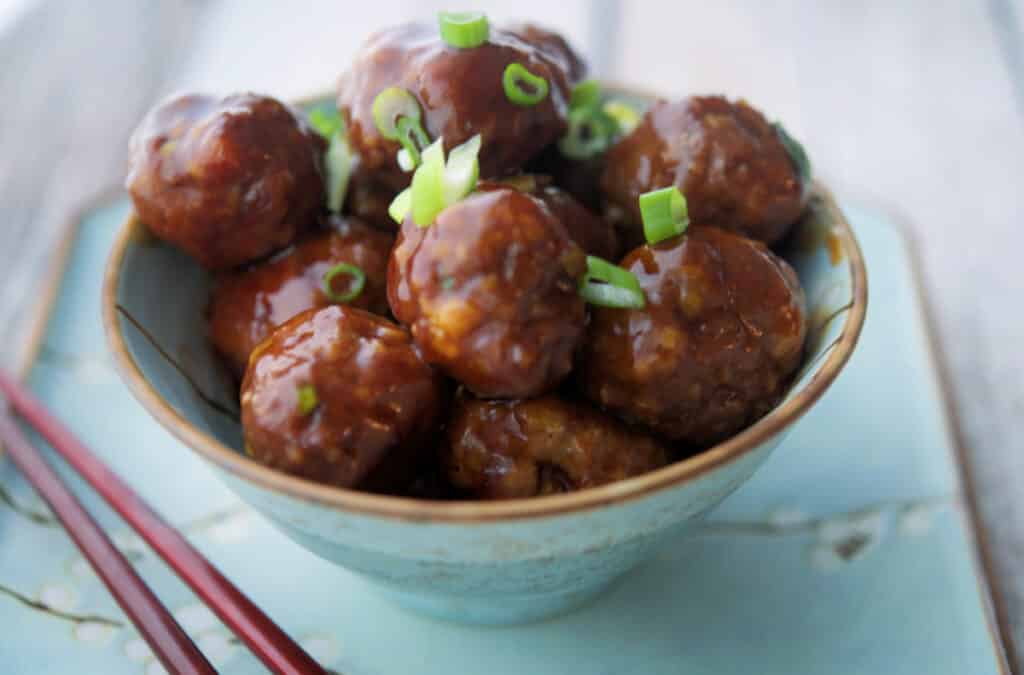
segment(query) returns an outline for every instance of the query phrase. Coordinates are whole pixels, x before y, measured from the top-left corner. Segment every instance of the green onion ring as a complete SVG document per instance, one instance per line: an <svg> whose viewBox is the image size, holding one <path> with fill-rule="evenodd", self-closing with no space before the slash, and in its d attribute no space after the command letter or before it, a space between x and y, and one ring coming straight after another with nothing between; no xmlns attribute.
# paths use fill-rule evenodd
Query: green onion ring
<svg viewBox="0 0 1024 675"><path fill-rule="evenodd" d="M562 154L572 159L582 160L601 154L610 146L617 128L615 122L597 107L570 110L568 117L569 129L566 135L559 140L558 147Z"/></svg>
<svg viewBox="0 0 1024 675"><path fill-rule="evenodd" d="M479 46L489 39L489 21L484 13L472 11L465 12L440 12L438 16L441 36L445 43L455 48L473 48Z"/></svg>
<svg viewBox="0 0 1024 675"><path fill-rule="evenodd" d="M530 72L521 63L511 63L505 68L502 79L504 90L508 99L514 104L522 106L532 106L540 102L547 96L549 89L548 83L545 79ZM522 88L525 83L529 90Z"/></svg>
<svg viewBox="0 0 1024 675"><path fill-rule="evenodd" d="M687 202L684 196L676 186L650 191L640 195L639 202L645 238L650 245L684 233L689 224Z"/></svg>
<svg viewBox="0 0 1024 675"><path fill-rule="evenodd" d="M347 263L338 263L329 269L323 276L323 290L325 294L331 301L339 303L348 303L358 297L364 288L366 281L365 273L357 266ZM351 275L352 281L345 292L339 294L333 287L334 278L343 274Z"/></svg>
<svg viewBox="0 0 1024 675"><path fill-rule="evenodd" d="M300 413L304 416L308 415L314 411L319 405L319 401L316 389L313 385L309 384L297 387L298 408Z"/></svg>
<svg viewBox="0 0 1024 675"><path fill-rule="evenodd" d="M645 306L644 294L634 273L595 256L586 256L587 270L579 285L579 294L589 303L606 307L639 309Z"/></svg>
<svg viewBox="0 0 1024 675"><path fill-rule="evenodd" d="M412 166L414 167L419 166L421 149L426 148L430 143L429 137L423 129L419 120L403 116L397 120L398 140L407 154Z"/></svg>
<svg viewBox="0 0 1024 675"><path fill-rule="evenodd" d="M569 105L570 109L580 109L594 107L599 103L601 96L601 91L599 82L594 79L589 79L581 82L574 86L571 92Z"/></svg>
<svg viewBox="0 0 1024 675"><path fill-rule="evenodd" d="M626 135L632 132L639 124L641 120L641 116L639 112L629 105L621 101L613 100L605 103L602 107L603 112L615 121L620 135Z"/></svg>
<svg viewBox="0 0 1024 675"><path fill-rule="evenodd" d="M416 98L407 90L397 87L388 87L380 92L375 98L372 107L373 119L379 133L388 140L399 140L402 134L398 125L402 118L418 121L422 118L421 108Z"/></svg>
<svg viewBox="0 0 1024 675"><path fill-rule="evenodd" d="M319 135L328 140L330 140L338 132L344 133L345 126L343 119L336 109L324 107L314 108L309 114L308 119L310 124Z"/></svg>

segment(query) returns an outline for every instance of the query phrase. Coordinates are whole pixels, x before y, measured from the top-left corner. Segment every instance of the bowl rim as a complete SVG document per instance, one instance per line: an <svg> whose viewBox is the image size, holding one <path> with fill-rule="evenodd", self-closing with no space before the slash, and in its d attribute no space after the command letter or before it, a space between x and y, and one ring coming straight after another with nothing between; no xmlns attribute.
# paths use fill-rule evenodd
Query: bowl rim
<svg viewBox="0 0 1024 675"><path fill-rule="evenodd" d="M272 491L347 512L411 522L450 523L476 523L541 518L589 510L638 499L697 478L726 463L739 459L801 418L826 391L849 360L862 331L868 300L867 275L862 252L852 229L829 190L817 180L811 188L810 202L817 201L828 217L850 270L852 300L839 336L807 383L780 405L742 432L693 456L639 476L576 492L502 501L437 501L366 493L321 484L272 469L227 446L190 423L160 395L142 373L126 345L118 310L117 293L126 252L142 226L133 209L118 233L107 260L102 291L102 320L109 348L119 374L137 400L169 432L208 461L240 478ZM300 106L316 98L297 102Z"/></svg>

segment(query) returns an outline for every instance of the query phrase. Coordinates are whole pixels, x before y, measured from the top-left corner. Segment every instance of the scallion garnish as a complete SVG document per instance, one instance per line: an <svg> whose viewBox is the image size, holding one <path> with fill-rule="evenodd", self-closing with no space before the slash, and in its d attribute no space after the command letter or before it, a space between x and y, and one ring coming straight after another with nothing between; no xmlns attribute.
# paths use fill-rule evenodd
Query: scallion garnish
<svg viewBox="0 0 1024 675"><path fill-rule="evenodd" d="M440 33L442 38L448 45L458 48L474 48L486 42L489 36L489 23L485 15L480 12L469 11L465 12L439 12Z"/></svg>
<svg viewBox="0 0 1024 675"><path fill-rule="evenodd" d="M446 164L443 182L443 197L445 205L450 205L460 200L476 187L479 176L479 165L478 156L482 142L481 134L477 134L465 142L450 151Z"/></svg>
<svg viewBox="0 0 1024 675"><path fill-rule="evenodd" d="M583 160L602 153L609 147L617 129L615 122L596 107L569 110L568 119L569 129L566 135L559 140L558 147L562 154L572 159Z"/></svg>
<svg viewBox="0 0 1024 675"><path fill-rule="evenodd" d="M503 75L503 86L507 97L512 103L522 106L532 106L540 102L547 96L549 88L548 82L542 77L533 74L520 63L511 63L505 69Z"/></svg>
<svg viewBox="0 0 1024 675"><path fill-rule="evenodd" d="M327 206L330 211L335 213L340 212L346 196L351 175L354 156L346 136L341 129L336 129L329 141L328 149L325 155L325 178L327 190Z"/></svg>
<svg viewBox="0 0 1024 675"><path fill-rule="evenodd" d="M407 90L397 87L389 87L380 92L374 100L372 107L374 122L380 134L386 139L399 141L408 156L408 160L414 166L418 165L420 160L420 151L429 144L429 137L421 125L422 111L416 98Z"/></svg>
<svg viewBox="0 0 1024 675"><path fill-rule="evenodd" d="M335 108L319 107L310 111L308 118L311 125L317 133L329 141L338 132L344 132L345 127L343 119Z"/></svg>
<svg viewBox="0 0 1024 675"><path fill-rule="evenodd" d="M310 384L297 387L298 408L300 413L304 416L308 415L316 409L319 403L317 392L313 385Z"/></svg>
<svg viewBox="0 0 1024 675"><path fill-rule="evenodd" d="M632 132L640 122L641 116L637 110L622 101L617 101L613 100L607 102L602 106L603 112L614 120L618 127L618 135L626 135Z"/></svg>
<svg viewBox="0 0 1024 675"><path fill-rule="evenodd" d="M643 308L645 304L644 294L634 273L595 256L586 256L587 270L579 286L579 292L585 301L601 306L616 308Z"/></svg>
<svg viewBox="0 0 1024 675"><path fill-rule="evenodd" d="M412 203L412 189L409 187L400 192L392 201L389 206L388 213L393 220L400 225L403 224L411 209Z"/></svg>
<svg viewBox="0 0 1024 675"><path fill-rule="evenodd" d="M601 95L600 85L597 80L589 79L579 83L573 87L570 96L570 101L569 105L570 109L580 109L592 107L599 103Z"/></svg>
<svg viewBox="0 0 1024 675"><path fill-rule="evenodd" d="M365 273L357 266L347 263L338 263L329 269L323 276L323 290L325 294L331 301L339 303L348 303L358 297L364 288L366 280ZM333 283L335 278L340 275L347 275L352 278L347 289L343 292L336 291Z"/></svg>
<svg viewBox="0 0 1024 675"><path fill-rule="evenodd" d="M413 219L416 225L420 227L427 227L433 223L435 217L444 207L444 182L445 164L443 144L443 138L439 138L423 152L422 161L413 176L411 186L412 209Z"/></svg>
<svg viewBox="0 0 1024 675"><path fill-rule="evenodd" d="M648 192L640 195L639 202L645 237L649 244L654 244L683 233L689 225L688 211L686 199L676 186Z"/></svg>
<svg viewBox="0 0 1024 675"><path fill-rule="evenodd" d="M811 166L809 158L802 144L789 134L780 122L776 122L772 125L795 167L802 183L806 184L810 180L811 174Z"/></svg>

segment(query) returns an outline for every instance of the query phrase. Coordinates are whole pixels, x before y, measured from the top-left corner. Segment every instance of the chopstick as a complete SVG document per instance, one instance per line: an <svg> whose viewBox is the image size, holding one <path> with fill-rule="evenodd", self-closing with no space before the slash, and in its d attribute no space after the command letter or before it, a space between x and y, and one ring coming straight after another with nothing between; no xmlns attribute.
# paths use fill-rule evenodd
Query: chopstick
<svg viewBox="0 0 1024 675"><path fill-rule="evenodd" d="M166 522L125 483L87 448L23 386L5 372L0 371L0 389L15 410L33 426L76 471L106 500L178 575L249 648L271 671L284 675L326 674L324 670L295 642L191 545L185 538Z"/></svg>
<svg viewBox="0 0 1024 675"><path fill-rule="evenodd" d="M3 405L4 410L0 410L0 438L14 462L51 508L114 597L169 672L214 675L216 671L129 563L42 456L26 439Z"/></svg>

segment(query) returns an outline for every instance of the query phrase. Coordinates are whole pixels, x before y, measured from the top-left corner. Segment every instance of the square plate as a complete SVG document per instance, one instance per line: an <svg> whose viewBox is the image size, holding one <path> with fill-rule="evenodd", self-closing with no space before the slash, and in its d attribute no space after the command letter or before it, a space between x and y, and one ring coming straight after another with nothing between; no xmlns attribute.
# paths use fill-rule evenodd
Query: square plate
<svg viewBox="0 0 1024 675"><path fill-rule="evenodd" d="M34 391L89 445L171 521L186 531L204 553L324 664L345 675L389 673L662 673L857 673L981 675L1009 672L988 604L986 582L978 566L957 457L905 238L883 215L847 208L867 259L872 299L860 345L838 381L751 481L717 510L694 538L676 542L589 606L559 619L513 628L472 628L436 622L403 612L377 597L359 578L303 551L238 502L205 465L147 416L118 379L106 351L98 310L105 254L130 207L118 198L83 214L57 278L55 301L42 303L40 340L27 377ZM10 637L0 649L5 673L159 673L162 669L45 507L6 460L0 471L0 630ZM65 470L64 475L211 659L225 673L263 672L257 662L105 505Z"/></svg>

